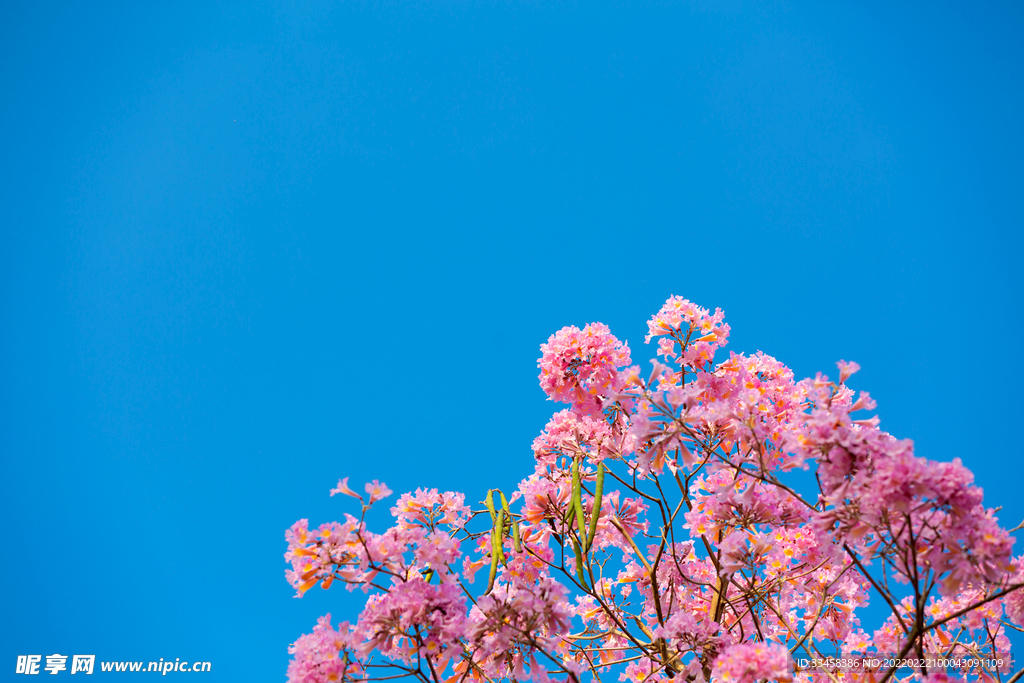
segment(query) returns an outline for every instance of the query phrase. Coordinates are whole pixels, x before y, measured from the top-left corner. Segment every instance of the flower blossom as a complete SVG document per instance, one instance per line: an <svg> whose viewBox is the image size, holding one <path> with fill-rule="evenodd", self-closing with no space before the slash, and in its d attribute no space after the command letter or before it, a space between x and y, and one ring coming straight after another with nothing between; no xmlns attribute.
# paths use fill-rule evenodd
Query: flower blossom
<svg viewBox="0 0 1024 683"><path fill-rule="evenodd" d="M294 657L289 663L287 671L288 683L335 683L346 678L360 678L365 675L359 663L353 660L344 661L339 654L352 645L349 623L343 621L335 630L331 625L331 617L329 613L319 618L312 633L302 635L296 642L289 646L288 650Z"/></svg>
<svg viewBox="0 0 1024 683"><path fill-rule="evenodd" d="M770 680L783 682L792 680L793 674L793 663L786 648L776 643L755 642L727 646L714 662L713 671L714 679L723 683L754 683L761 680Z"/></svg>
<svg viewBox="0 0 1024 683"><path fill-rule="evenodd" d="M467 609L464 595L458 585L450 582L434 586L419 578L409 581L396 581L388 592L370 596L353 633L353 640L357 652L362 657L368 656L375 649L385 656L409 663L421 651L437 655L447 648L458 644L465 631Z"/></svg>
<svg viewBox="0 0 1024 683"><path fill-rule="evenodd" d="M413 493L402 494L391 511L401 528L410 528L417 525L433 528L440 524L448 525L454 529L461 528L469 518L470 510L464 503L465 497L463 493L447 491L440 494L437 489L420 489Z"/></svg>
<svg viewBox="0 0 1024 683"><path fill-rule="evenodd" d="M622 387L618 369L630 363L630 348L611 334L607 326L600 323L590 323L581 330L573 326L565 327L550 337L547 343L541 345L542 357L537 361L541 371L539 377L541 386L550 399L572 404L573 409L584 414L601 415L601 398Z"/></svg>
<svg viewBox="0 0 1024 683"><path fill-rule="evenodd" d="M550 399L570 404L554 413L534 441L524 476L508 497L493 490L464 493L422 487L399 496L391 508L392 525L378 534L367 527L374 504L392 493L376 479L357 494L343 478L332 491L360 500L356 515L313 527L303 518L286 531L286 578L299 597L318 584L327 589L335 580L367 594L357 623L331 628L329 614L290 648L289 683L391 679L413 673L448 683L480 683L503 680L569 683L617 677L627 683L872 682L880 679L946 683L994 680L994 671L960 670L957 678L933 672L795 670L790 654L838 649L845 657L922 652L967 659L1002 657L1010 648L1008 631L1024 621L1024 558L1012 558L1013 539L986 504L970 470L957 457L945 463L923 457L909 439L898 439L879 428L875 400L847 385L860 366L840 360L838 381L821 374L798 382L787 365L764 353L720 355L731 333L723 315L673 295L648 322L647 342L659 341L649 374L631 365L630 349L600 323L560 329L541 348L539 384ZM868 603L889 612L881 623L861 624Z"/></svg>
<svg viewBox="0 0 1024 683"><path fill-rule="evenodd" d="M658 353L667 359L678 356L677 361L681 364L702 368L713 359L715 349L727 345L730 328L724 321L724 313L718 308L714 314L678 296L671 296L648 323L649 332L645 339L648 344L654 336L668 336L660 340Z"/></svg>

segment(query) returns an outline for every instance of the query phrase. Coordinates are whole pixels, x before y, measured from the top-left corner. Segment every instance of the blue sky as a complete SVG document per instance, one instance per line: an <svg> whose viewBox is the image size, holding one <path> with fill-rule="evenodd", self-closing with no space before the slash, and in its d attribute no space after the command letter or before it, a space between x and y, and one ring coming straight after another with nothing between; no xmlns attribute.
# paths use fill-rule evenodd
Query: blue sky
<svg viewBox="0 0 1024 683"><path fill-rule="evenodd" d="M357 602L337 589L295 600L283 577L284 529L300 517L329 522L351 508L327 493L340 477L385 480L397 493L423 485L463 490L475 501L491 486L509 488L531 468L529 444L554 409L536 385L538 345L562 325L605 321L646 365L645 322L671 293L726 312L733 350L773 354L804 377L851 359L865 367L852 383L877 398L882 426L934 459L964 458L1009 527L1021 521L1018 362L1021 354L1022 10L1016 3L425 3L310 3L8 5L0 31L3 248L0 252L0 469L2 655L95 653L99 659L209 659L218 681L283 680L288 645L325 611L353 619Z"/></svg>

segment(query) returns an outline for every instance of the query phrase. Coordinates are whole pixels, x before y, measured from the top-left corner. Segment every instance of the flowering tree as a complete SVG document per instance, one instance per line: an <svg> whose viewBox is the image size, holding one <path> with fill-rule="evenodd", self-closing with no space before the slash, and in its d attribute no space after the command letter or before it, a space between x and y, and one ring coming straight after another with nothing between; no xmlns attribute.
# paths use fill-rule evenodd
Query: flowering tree
<svg viewBox="0 0 1024 683"><path fill-rule="evenodd" d="M630 349L600 323L562 329L541 345L540 384L549 398L571 406L556 413L533 443L534 468L513 493L490 490L478 506L467 507L463 493L421 489L398 497L392 527L379 534L367 529L365 513L392 492L375 480L360 495L341 480L334 491L361 500L360 514L311 529L303 519L287 530L287 578L300 595L319 583L325 590L337 581L369 595L356 623L332 626L330 614L292 645L288 677L294 683L415 677L433 683L495 680L573 681L617 675L619 680L748 683L758 680L886 683L889 679L1008 680L1008 630L1024 620L1024 561L1011 558L1012 538L982 501L982 492L959 459L946 464L915 456L912 443L879 430L877 417L856 418L876 402L846 385L858 364L840 361L837 382L822 375L797 382L788 367L763 353L715 361L730 332L722 316L673 296L647 324L659 357L648 374L631 365ZM889 614L873 632L863 630L859 616L870 599L882 602Z"/></svg>

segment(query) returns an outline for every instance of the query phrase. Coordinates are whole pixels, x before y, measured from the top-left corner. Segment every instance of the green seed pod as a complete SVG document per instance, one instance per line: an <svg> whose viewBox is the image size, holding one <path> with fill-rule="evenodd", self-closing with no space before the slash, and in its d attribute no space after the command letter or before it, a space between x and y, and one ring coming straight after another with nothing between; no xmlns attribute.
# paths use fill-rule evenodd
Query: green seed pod
<svg viewBox="0 0 1024 683"><path fill-rule="evenodd" d="M584 588L589 588L585 576L583 558L578 544L574 538L571 541L575 557L576 563L577 577L579 581Z"/></svg>
<svg viewBox="0 0 1024 683"><path fill-rule="evenodd" d="M497 517L494 531L492 531L492 549L497 555L503 566L507 566L507 562L503 550L503 541L505 534L504 524L505 520L505 515L504 510L497 511Z"/></svg>
<svg viewBox="0 0 1024 683"><path fill-rule="evenodd" d="M492 494L493 490L488 490L483 501L491 516L492 524L493 524L496 518L495 509L492 498Z"/></svg>
<svg viewBox="0 0 1024 683"><path fill-rule="evenodd" d="M575 509L570 499L569 505L567 507L566 511L562 517L562 521L566 524L571 527L571 521L574 517Z"/></svg>
<svg viewBox="0 0 1024 683"><path fill-rule="evenodd" d="M596 478L594 501L584 550L584 554L590 551L596 534L597 524L601 511L605 473L605 467L602 461L598 466Z"/></svg>
<svg viewBox="0 0 1024 683"><path fill-rule="evenodd" d="M572 505L575 511L577 531L581 539L584 538L585 529L586 529L581 499L581 489L579 467L579 462L574 459L572 467Z"/></svg>
<svg viewBox="0 0 1024 683"><path fill-rule="evenodd" d="M497 568L497 555L492 551L492 557L490 567L488 583L487 589L485 590L485 594L489 594L493 587L495 581Z"/></svg>
<svg viewBox="0 0 1024 683"><path fill-rule="evenodd" d="M523 550L521 540L519 524L517 521L513 521L512 526L512 531L514 548L517 553L521 553Z"/></svg>
<svg viewBox="0 0 1024 683"><path fill-rule="evenodd" d="M491 561L489 575L488 584L485 594L488 594L493 588L499 560L504 564L504 559L502 549L503 528L504 524L504 511L500 511L495 517L495 522L492 528L491 539ZM491 496L491 492L488 490L487 502L490 503ZM493 509L491 505L488 506Z"/></svg>

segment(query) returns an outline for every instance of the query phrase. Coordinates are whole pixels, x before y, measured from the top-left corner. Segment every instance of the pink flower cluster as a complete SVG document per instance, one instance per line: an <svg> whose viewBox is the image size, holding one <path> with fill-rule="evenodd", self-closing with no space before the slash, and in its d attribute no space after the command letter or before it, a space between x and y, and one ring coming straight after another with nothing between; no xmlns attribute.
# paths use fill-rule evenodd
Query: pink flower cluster
<svg viewBox="0 0 1024 683"><path fill-rule="evenodd" d="M753 683L760 680L785 682L793 679L793 663L788 651L785 647L777 643L753 642L727 646L714 662L713 673L715 679L724 683Z"/></svg>
<svg viewBox="0 0 1024 683"><path fill-rule="evenodd" d="M599 415L602 407L602 399L620 388L622 383L619 368L630 364L630 349L611 334L607 326L600 323L590 323L581 330L573 326L565 327L550 337L547 343L541 345L542 357L537 361L541 371L539 378L542 388L550 399L572 404L574 410L583 414Z"/></svg>
<svg viewBox="0 0 1024 683"><path fill-rule="evenodd" d="M435 586L420 578L407 581L395 580L388 591L370 596L360 617L354 633L358 654L365 658L375 649L386 657L410 664L420 652L441 658L452 646L458 646L466 628L467 612L466 598L457 583L447 581Z"/></svg>
<svg viewBox="0 0 1024 683"><path fill-rule="evenodd" d="M462 528L470 515L470 509L464 504L465 496L461 493L448 491L440 493L435 489L424 489L420 488L414 494L408 493L402 494L391 511L401 528L410 528L420 525L433 529L445 524L452 529Z"/></svg>
<svg viewBox="0 0 1024 683"><path fill-rule="evenodd" d="M585 459L591 463L596 464L607 458L618 459L635 451L636 439L634 435L615 424L616 420L603 419L575 413L569 410L563 410L555 413L542 432L533 442L533 449L538 470L555 465L560 457L572 459Z"/></svg>
<svg viewBox="0 0 1024 683"><path fill-rule="evenodd" d="M1005 608L1007 617L1015 624L1024 624L1024 591L1016 591L1008 595L1005 599ZM1024 583L1024 557L1018 557L1013 561L1014 572L1011 580L1015 583Z"/></svg>
<svg viewBox="0 0 1024 683"><path fill-rule="evenodd" d="M379 534L367 529L366 514L392 491L376 480L357 493L344 478L333 491L360 500L361 514L313 528L303 519L287 530L287 578L299 595L318 583L327 589L335 580L368 593L356 625L332 630L328 616L292 646L289 682L358 681L409 675L436 683L488 683L500 680L577 683L615 674L623 683L753 683L757 681L828 683L952 682L945 674L878 669L858 672L798 668L802 659L820 659L826 651L869 655L923 652L978 657L1008 652L1007 623L1024 623L1024 559L1012 559L1012 534L1001 527L961 460L940 463L915 454L913 444L881 431L872 398L848 386L859 365L841 360L836 383L821 375L798 382L785 364L761 352L715 360L730 335L724 317L673 295L649 321L647 341L658 338L657 358L646 376L630 364L630 349L600 323L563 328L541 346L540 385L549 398L569 405L555 413L533 443L533 465L509 496L490 489L471 507L462 493L422 488L400 495L392 508L393 525ZM860 622L869 600L890 612L872 631ZM998 671L979 668L961 672L963 681L994 680Z"/></svg>
<svg viewBox="0 0 1024 683"><path fill-rule="evenodd" d="M479 653L476 659L483 673L494 680L510 676L520 679L544 680L543 669L536 664L534 648L550 653L564 653L566 645L562 637L571 626L572 611L567 601L567 589L548 574L545 563L520 553L509 564L495 590L479 599L472 612L473 628L472 641L478 644ZM510 663L507 656L510 652L515 653Z"/></svg>
<svg viewBox="0 0 1024 683"><path fill-rule="evenodd" d="M716 349L727 344L730 328L724 321L724 313L718 308L713 314L687 300L677 296L671 296L648 323L649 332L645 339L648 344L653 337L660 336L658 354L668 359L675 358L680 365L702 369L713 359Z"/></svg>
<svg viewBox="0 0 1024 683"><path fill-rule="evenodd" d="M851 390L831 388L822 377L805 383L811 411L792 422L785 443L802 461L815 460L826 508L814 516L822 527L859 550L889 548L889 557L901 578L908 579L919 571L934 572L944 595L953 595L962 585L998 581L1009 572L1013 539L998 524L993 513L982 505L982 490L973 484L973 476L958 459L946 464L915 456L910 440L897 440L877 428L876 419L852 419L851 413L876 405L865 395L853 403Z"/></svg>
<svg viewBox="0 0 1024 683"><path fill-rule="evenodd" d="M381 535L369 531L361 519L346 514L344 523L328 523L310 531L307 519L298 520L286 533L288 548L284 558L293 566L284 573L300 597L310 588L320 583L327 590L336 579L346 583L350 590L359 587L368 592L379 575L407 577L421 571L430 571L445 579L461 556L460 543L450 534L464 525L471 512L464 504L464 494L421 489L414 494L403 494L392 511L397 524ZM376 481L366 485L370 500L363 507L364 514L376 501L391 493L387 486ZM348 492L347 478L338 483L342 493Z"/></svg>
<svg viewBox="0 0 1024 683"><path fill-rule="evenodd" d="M289 664L287 673L289 682L300 683L334 683L345 679L362 678L366 673L358 663L347 658L345 650L350 647L352 637L348 623L344 622L335 630L331 625L331 617L329 613L319 619L311 634L302 635L288 650L294 657Z"/></svg>

